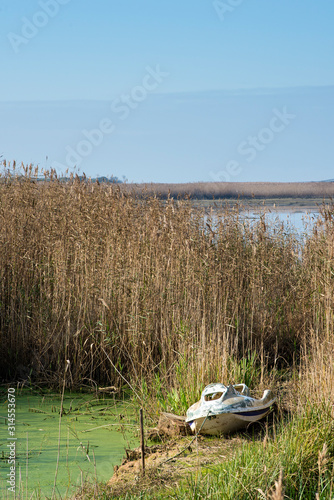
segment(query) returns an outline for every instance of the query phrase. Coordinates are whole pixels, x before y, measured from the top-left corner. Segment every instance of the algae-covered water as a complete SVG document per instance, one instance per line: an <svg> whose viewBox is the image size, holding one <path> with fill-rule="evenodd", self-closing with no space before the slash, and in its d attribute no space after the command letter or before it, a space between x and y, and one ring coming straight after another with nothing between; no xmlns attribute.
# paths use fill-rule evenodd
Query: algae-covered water
<svg viewBox="0 0 334 500"><path fill-rule="evenodd" d="M0 444L0 498L14 498L14 494L8 489L10 485L7 481L10 470L10 443L15 439L15 476L16 497L34 499L51 497L55 479L59 445L59 462L56 485L57 498L63 498L72 493L85 481L105 481L111 478L114 466L120 463L126 448L138 445L136 416L126 401L118 401L110 397L93 394L65 394L64 398L59 440L59 429L61 396L56 394L40 395L15 391L15 431L9 439L9 429L12 423L8 421L9 394L0 401L0 427L1 431Z"/></svg>

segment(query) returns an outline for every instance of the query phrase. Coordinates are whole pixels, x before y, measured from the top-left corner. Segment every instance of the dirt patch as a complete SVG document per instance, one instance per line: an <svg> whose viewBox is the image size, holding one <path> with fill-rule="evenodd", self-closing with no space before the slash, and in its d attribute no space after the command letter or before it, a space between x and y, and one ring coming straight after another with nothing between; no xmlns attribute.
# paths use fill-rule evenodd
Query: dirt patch
<svg viewBox="0 0 334 500"><path fill-rule="evenodd" d="M145 477L142 472L140 449L127 450L127 455L120 466L116 466L114 474L108 483L114 496L122 495L129 491L133 492L152 490L156 488L172 486L187 474L197 471L208 466L221 463L233 453L246 440L239 435L230 437L207 437L199 436L193 441L191 437L183 437L177 438L163 444L156 445L145 448Z"/></svg>
<svg viewBox="0 0 334 500"><path fill-rule="evenodd" d="M234 434L218 436L192 435L187 434L190 429L185 424L185 418L168 413L163 413L159 420L158 427L146 432L147 442L152 444L145 447L145 475L143 473L140 447L133 450L126 450L126 456L123 460L121 465L114 468L114 474L107 484L108 492L114 499L127 493L136 494L143 492L153 493L158 489L174 489L180 481L186 479L187 475L200 472L212 466L220 464L231 458L234 454L243 444L255 439L262 440L269 427L273 422L274 412L271 412L266 420L266 426L263 421L254 423L245 430ZM159 444L153 444L149 439L160 440Z"/></svg>

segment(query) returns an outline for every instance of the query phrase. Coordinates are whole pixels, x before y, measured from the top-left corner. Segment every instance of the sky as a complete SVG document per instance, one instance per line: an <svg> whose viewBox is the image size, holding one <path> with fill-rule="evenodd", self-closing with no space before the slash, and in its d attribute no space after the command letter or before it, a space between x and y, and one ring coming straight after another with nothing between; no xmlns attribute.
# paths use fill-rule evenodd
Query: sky
<svg viewBox="0 0 334 500"><path fill-rule="evenodd" d="M0 155L8 161L32 163L46 169L55 168L60 175L68 170L92 176L116 176L129 182L316 181L333 178L334 134L334 1L327 0L151 0L0 0Z"/></svg>

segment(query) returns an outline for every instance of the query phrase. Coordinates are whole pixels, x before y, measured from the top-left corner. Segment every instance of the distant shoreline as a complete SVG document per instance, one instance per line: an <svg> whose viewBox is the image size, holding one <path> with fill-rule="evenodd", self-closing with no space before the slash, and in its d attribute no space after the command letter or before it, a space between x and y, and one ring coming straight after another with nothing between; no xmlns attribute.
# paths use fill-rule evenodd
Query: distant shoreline
<svg viewBox="0 0 334 500"><path fill-rule="evenodd" d="M330 199L294 198L274 198L262 199L258 198L250 199L234 199L229 199L205 200L191 199L192 203L195 207L208 209L212 207L225 205L232 206L239 205L241 209L250 210L259 210L264 209L277 212L288 212L292 213L305 212L319 212L320 208L324 203L326 204L330 203Z"/></svg>
<svg viewBox="0 0 334 500"><path fill-rule="evenodd" d="M123 184L120 189L128 191L133 191L138 194L144 192L148 194L155 194L163 199L170 197L177 198L189 197L195 205L210 206L216 203L239 204L252 207L262 205L272 210L306 211L311 210L318 210L323 203L330 203L334 198L334 182L293 182L286 183L272 182L227 182L199 182L197 183L164 183Z"/></svg>
<svg viewBox="0 0 334 500"><path fill-rule="evenodd" d="M30 176L29 180L40 185L52 181L70 185L74 182L86 182L99 185L102 189L107 186L113 186L121 192L144 198L152 195L163 200L170 198L177 199L189 199L193 205L207 208L225 205L235 205L239 204L241 208L250 209L263 207L271 210L297 212L318 211L323 204L334 204L334 181L308 182L205 182L183 183L129 183L120 181L116 176L94 178L76 175L72 177L63 177L45 178ZM16 180L25 180L24 176L18 176ZM5 177L0 178L0 183L5 182Z"/></svg>

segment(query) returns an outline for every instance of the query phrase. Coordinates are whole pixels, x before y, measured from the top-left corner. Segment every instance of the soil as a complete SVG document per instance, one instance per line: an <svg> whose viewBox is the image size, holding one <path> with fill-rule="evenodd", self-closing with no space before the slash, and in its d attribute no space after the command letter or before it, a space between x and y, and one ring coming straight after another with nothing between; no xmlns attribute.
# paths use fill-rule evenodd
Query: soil
<svg viewBox="0 0 334 500"><path fill-rule="evenodd" d="M221 463L247 440L241 433L230 437L209 437L199 436L195 439L190 436L176 438L161 444L145 447L145 474L143 474L141 460L141 453L139 448L134 450L127 450L127 456L123 461L121 466L116 466L113 476L108 483L113 496L120 496L128 492L135 493L141 491L151 491L157 488L165 488L172 487L187 475L204 469L209 466Z"/></svg>
<svg viewBox="0 0 334 500"><path fill-rule="evenodd" d="M218 436L192 435L184 435L182 425L174 420L183 418L170 414L162 414L159 421L158 427L147 432L147 442L151 444L145 447L145 474L143 474L140 448L132 450L126 450L126 455L121 465L114 468L114 474L107 484L108 491L114 499L127 493L136 494L143 491L152 493L158 489L174 490L180 480L186 480L189 475L205 471L214 465L218 465L231 458L235 452L247 442L257 440L262 440L273 423L276 412L272 411L266 419L251 425L246 430L227 435ZM153 443L152 439L160 439L159 444ZM281 408L281 413L288 411Z"/></svg>

